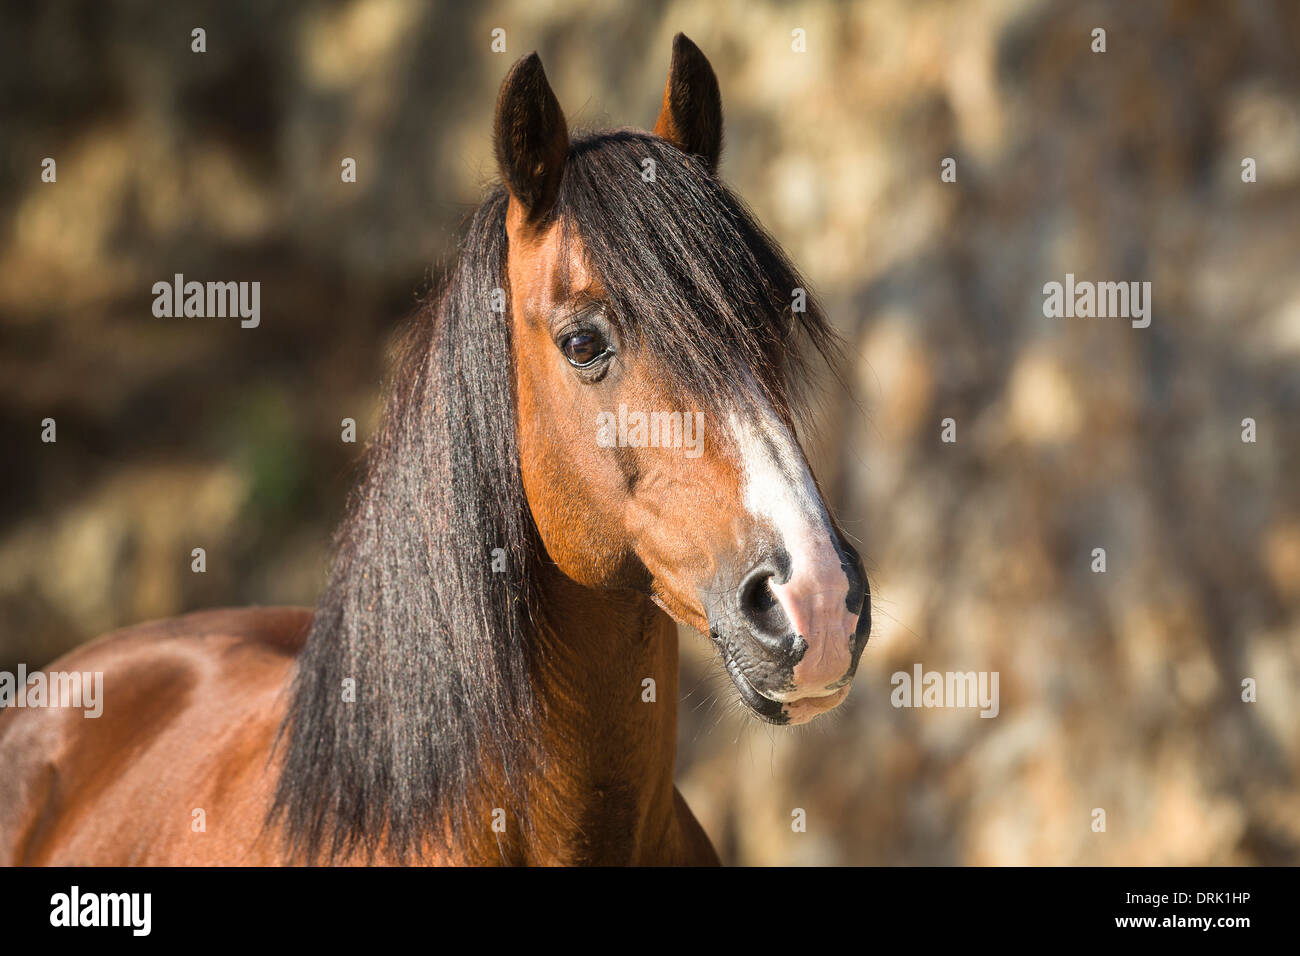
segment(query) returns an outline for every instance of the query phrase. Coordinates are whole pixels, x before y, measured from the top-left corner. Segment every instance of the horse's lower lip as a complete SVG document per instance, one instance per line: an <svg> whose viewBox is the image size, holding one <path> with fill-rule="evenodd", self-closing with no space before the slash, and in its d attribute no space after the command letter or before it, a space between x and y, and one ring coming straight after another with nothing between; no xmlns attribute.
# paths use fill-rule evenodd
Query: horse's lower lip
<svg viewBox="0 0 1300 956"><path fill-rule="evenodd" d="M771 723L784 724L790 722L782 703L764 695L747 679L733 660L724 654L724 665L745 704L760 718Z"/></svg>
<svg viewBox="0 0 1300 956"><path fill-rule="evenodd" d="M773 699L759 691L730 659L726 659L725 666L746 705L760 718L773 724L802 724L838 706L847 696L851 685L847 685L821 696L806 696L784 702Z"/></svg>
<svg viewBox="0 0 1300 956"><path fill-rule="evenodd" d="M804 697L787 704L785 710L789 723L794 724L806 723L814 718L835 708L845 699L849 692L851 684L847 684L838 690L828 695L817 697Z"/></svg>

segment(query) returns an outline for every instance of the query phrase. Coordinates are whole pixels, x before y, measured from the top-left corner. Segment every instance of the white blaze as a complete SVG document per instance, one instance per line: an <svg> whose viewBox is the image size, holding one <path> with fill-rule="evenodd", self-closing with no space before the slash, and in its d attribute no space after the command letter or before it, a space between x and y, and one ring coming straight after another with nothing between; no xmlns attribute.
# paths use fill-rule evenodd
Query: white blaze
<svg viewBox="0 0 1300 956"><path fill-rule="evenodd" d="M766 403L761 403L756 420L731 414L730 424L744 474L743 503L748 512L774 531L791 560L790 578L783 584L771 583L772 591L795 631L807 641L809 647L795 669L796 690L789 698L824 695L828 684L839 680L848 669L857 617L846 610L849 583L835 547L832 526L809 469L789 429Z"/></svg>

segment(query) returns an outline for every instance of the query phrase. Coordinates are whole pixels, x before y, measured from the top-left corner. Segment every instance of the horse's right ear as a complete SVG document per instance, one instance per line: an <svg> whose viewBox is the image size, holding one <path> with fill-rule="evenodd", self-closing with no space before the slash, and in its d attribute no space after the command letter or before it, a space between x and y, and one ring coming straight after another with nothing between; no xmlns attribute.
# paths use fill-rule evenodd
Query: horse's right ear
<svg viewBox="0 0 1300 956"><path fill-rule="evenodd" d="M548 82L539 56L534 52L518 61L503 81L496 108L494 137L496 155L501 174L527 222L535 224L545 219L552 209L558 191L569 146L566 122L559 104Z"/></svg>

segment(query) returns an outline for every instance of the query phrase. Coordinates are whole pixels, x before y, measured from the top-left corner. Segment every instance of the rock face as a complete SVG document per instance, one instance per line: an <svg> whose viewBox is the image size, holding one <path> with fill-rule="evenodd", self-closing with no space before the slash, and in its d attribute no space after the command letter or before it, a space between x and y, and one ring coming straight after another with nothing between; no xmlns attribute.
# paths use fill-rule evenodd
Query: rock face
<svg viewBox="0 0 1300 956"><path fill-rule="evenodd" d="M313 602L357 446L338 441L343 417L367 435L390 331L413 307L420 279L450 256L457 228L493 174L489 118L499 80L515 57L536 47L573 124L652 123L673 33L683 29L709 54L721 81L728 135L720 173L748 200L821 294L847 342L846 391L829 388L810 453L871 570L877 624L849 702L802 733L773 733L738 718L702 638L685 634L680 785L727 860L748 863L1300 863L1300 318L1300 8L1283 0L1251 4L1030 2L686 5L442 4L360 0L311 9L226 3L193 15L165 6L145 20L131 4L38 5L5 11L0 37L4 174L0 179L0 432L9 462L0 473L0 668L39 663L107 628L210 604ZM264 283L256 350L240 328L152 318L150 287L175 275ZM1088 282L1151 282L1151 321L1044 315L1044 286L1069 275ZM998 716L967 708L895 707L893 674L998 672ZM57 447L34 441L45 416L58 420ZM206 548L208 573L188 572L192 548ZM40 182L43 158L57 160L57 184ZM357 183L340 181L343 158L356 160ZM206 54L190 51L194 28L206 29ZM495 27L506 30L506 54L490 52Z"/></svg>

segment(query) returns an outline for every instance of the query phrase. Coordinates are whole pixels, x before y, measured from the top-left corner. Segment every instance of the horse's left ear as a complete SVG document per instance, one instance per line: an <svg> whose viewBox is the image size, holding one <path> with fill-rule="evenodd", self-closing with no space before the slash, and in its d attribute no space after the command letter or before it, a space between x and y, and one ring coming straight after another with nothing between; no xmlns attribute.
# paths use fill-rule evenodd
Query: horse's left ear
<svg viewBox="0 0 1300 956"><path fill-rule="evenodd" d="M716 171L722 147L723 133L722 106L717 78L706 56L683 32L674 37L672 58L660 113L653 132L684 152L702 157L712 173Z"/></svg>
<svg viewBox="0 0 1300 956"><path fill-rule="evenodd" d="M554 205L568 152L569 142L565 117L547 79L539 56L535 52L516 62L503 82L497 104L494 126L495 149L500 171L514 200L518 202L526 221L536 224L546 218Z"/></svg>

